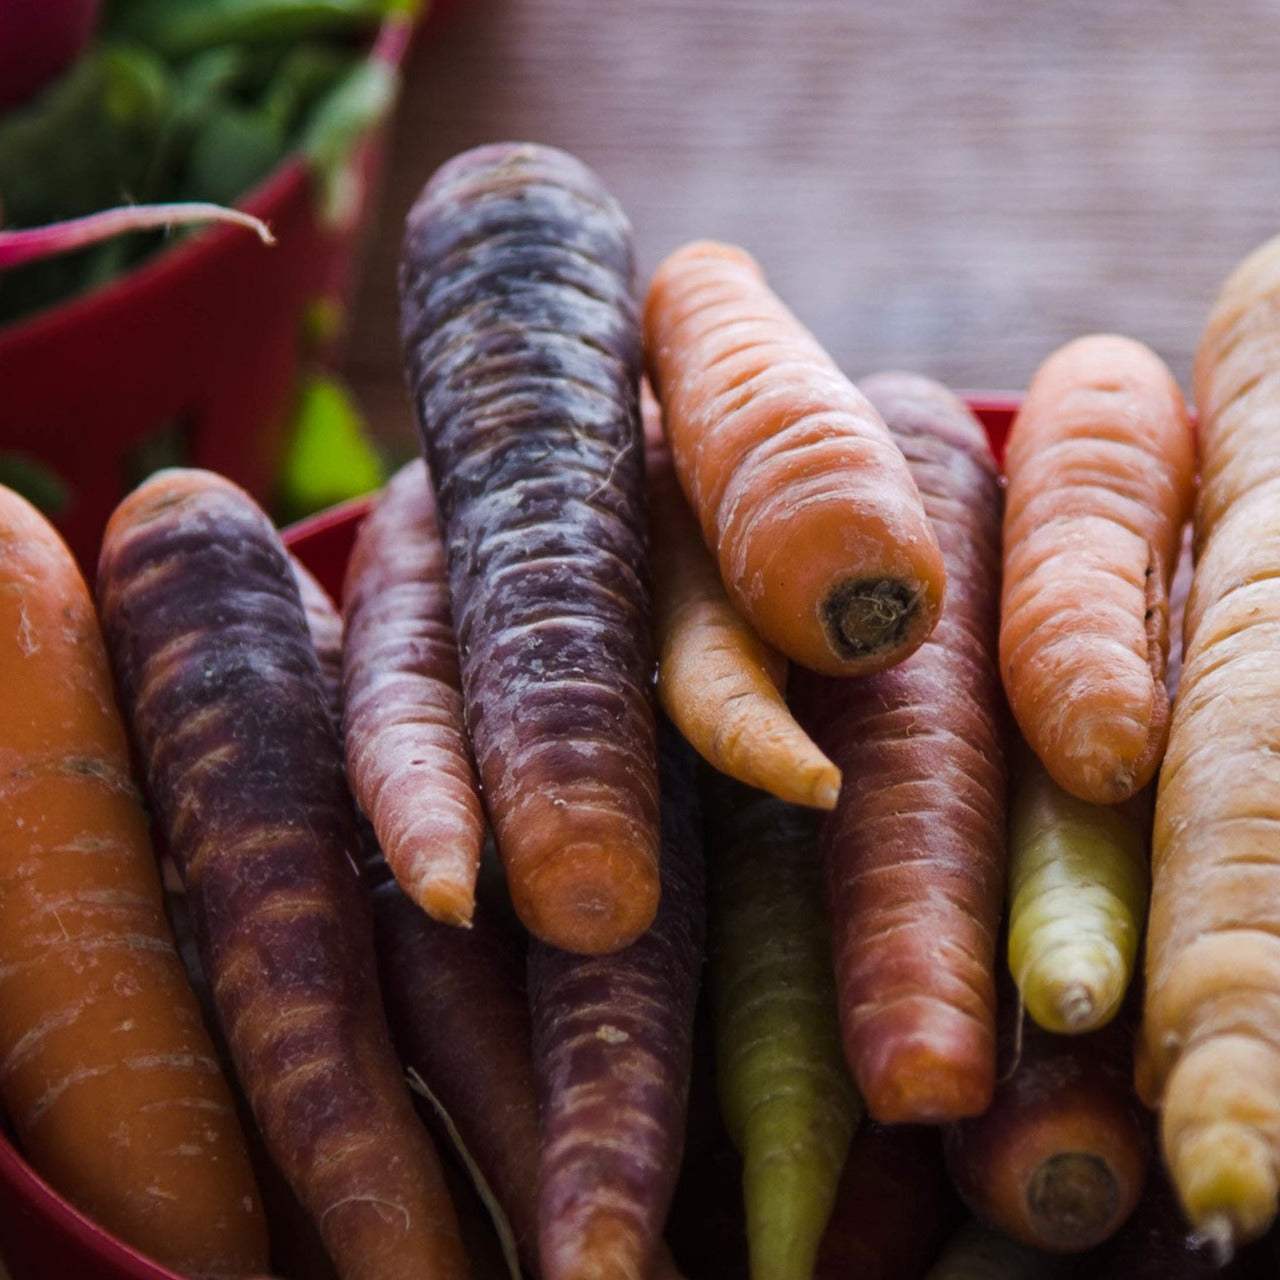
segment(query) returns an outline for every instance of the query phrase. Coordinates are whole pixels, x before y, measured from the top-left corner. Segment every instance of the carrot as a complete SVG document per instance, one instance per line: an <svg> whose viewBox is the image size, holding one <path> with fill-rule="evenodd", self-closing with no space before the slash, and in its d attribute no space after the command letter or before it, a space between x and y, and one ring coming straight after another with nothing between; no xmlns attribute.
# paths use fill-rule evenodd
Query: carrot
<svg viewBox="0 0 1280 1280"><path fill-rule="evenodd" d="M624 951L604 957L582 957L533 942L529 955L529 982L533 1029L533 1054L541 1102L542 1140L538 1199L542 1280L643 1280L654 1261L681 1160L691 1059L693 1022L704 932L704 896L701 839L689 751L666 724L659 735L662 794L662 899L653 928Z"/></svg>
<svg viewBox="0 0 1280 1280"><path fill-rule="evenodd" d="M509 1221L523 1265L537 1273L537 1192L539 1129L524 973L524 947L500 921L482 913L463 931L430 919L400 888L368 823L360 822L359 864L372 907L381 988L393 1041L405 1068L416 1071L448 1116ZM324 590L296 560L293 565L334 724L342 724L344 624ZM438 681L423 688L427 710L443 714L458 693L456 660Z"/></svg>
<svg viewBox="0 0 1280 1280"><path fill-rule="evenodd" d="M1000 637L1001 671L1012 710L1028 742L1059 786L1084 800L1101 804L1125 800L1150 781L1164 751L1169 709L1163 678L1167 641L1167 593L1183 524L1189 514L1194 482L1193 438L1182 394L1164 363L1144 345L1115 335L1094 335L1071 342L1050 356L1037 371L1011 431L1005 461L1008 483L1004 530L1004 572Z"/></svg>
<svg viewBox="0 0 1280 1280"><path fill-rule="evenodd" d="M1031 1247L1059 1253L1075 1253L1090 1249L1113 1235L1132 1212L1143 1190L1148 1150L1145 1123L1129 1085L1131 1029L1121 1017L1099 1032L1071 1037L1054 1036L1023 1020L1012 990L1006 987L1002 1009L998 1084L991 1107L985 1114L949 1127L946 1134L947 1160L955 1186L974 1214Z"/></svg>
<svg viewBox="0 0 1280 1280"><path fill-rule="evenodd" d="M942 1255L928 1273L925 1280L1056 1280L1067 1275L1067 1268L1063 1259L1046 1254L1013 1240L979 1222L971 1220L962 1226L949 1242Z"/></svg>
<svg viewBox="0 0 1280 1280"><path fill-rule="evenodd" d="M370 926L352 863L357 841L338 743L288 557L264 513L237 487L205 471L166 471L156 474L121 504L107 526L99 569L99 597L108 640L161 827L187 887L199 946L231 1053L271 1155L315 1220L341 1276L357 1280L463 1276L467 1271L452 1210L430 1142L415 1115L388 1038L377 992Z"/></svg>
<svg viewBox="0 0 1280 1280"><path fill-rule="evenodd" d="M933 629L941 609L945 577L938 545L904 462L875 410L768 287L754 259L736 247L696 241L668 256L653 277L645 308L645 334L650 376L663 409L676 469L732 600L764 640L807 668L834 675L863 674L893 665L917 648Z"/></svg>
<svg viewBox="0 0 1280 1280"><path fill-rule="evenodd" d="M346 757L355 797L372 824L391 869L409 897L431 916L450 924L467 924L472 918L476 875L485 835L485 821L465 732L443 550L436 525L434 502L425 468L419 460L401 468L361 527L349 561L343 595L347 638L344 656Z"/></svg>
<svg viewBox="0 0 1280 1280"><path fill-rule="evenodd" d="M1217 300L1195 359L1195 398L1200 410L1199 449L1200 489L1195 517L1196 562L1184 629L1185 656L1166 758L1160 774L1153 842L1153 887L1146 958L1147 992L1139 1082L1147 1101L1160 1106L1162 1147L1178 1196L1194 1229L1217 1240L1222 1252L1265 1232L1276 1213L1280 1159L1280 901L1277 897L1274 834L1280 815L1280 753L1277 749L1275 704L1280 688L1280 454L1274 438L1275 406L1280 400L1273 356L1280 338L1280 240L1272 240L1237 267Z"/></svg>
<svg viewBox="0 0 1280 1280"><path fill-rule="evenodd" d="M1070 1034L1096 1030L1116 1015L1132 978L1149 892L1147 844L1151 808L1146 792L1120 806L1099 806L1080 800L1061 789L1029 751L1024 750L1015 775L1010 821L1008 964L1029 1014L1047 1031Z"/></svg>
<svg viewBox="0 0 1280 1280"><path fill-rule="evenodd" d="M836 810L824 825L822 841L832 922L836 978L845 1055L871 1114L882 1122L937 1122L980 1113L990 1100L994 1077L994 962L1005 867L1003 717L995 647L999 554L999 491L995 465L982 429L961 402L940 385L912 375L885 374L862 383L902 447L941 542L949 584L948 605L930 641L892 671L862 680L796 679L794 695L802 721L841 769L845 782Z"/></svg>
<svg viewBox="0 0 1280 1280"><path fill-rule="evenodd" d="M813 1280L916 1280L935 1256L946 1204L941 1146L936 1130L911 1126L885 1127L868 1122L854 1136L841 1176L834 1209L820 1247Z"/></svg>
<svg viewBox="0 0 1280 1280"><path fill-rule="evenodd" d="M744 1163L743 1183L752 1280L797 1280L811 1276L856 1121L858 1102L841 1060L815 826L808 813L718 777L708 782L712 840L710 977L717 1038L716 1058L722 1113Z"/></svg>
<svg viewBox="0 0 1280 1280"><path fill-rule="evenodd" d="M659 435L655 440L646 420L646 456L648 481L655 646L658 659L658 698L669 717L706 761L721 772L793 803L827 809L834 807L840 781L839 773L793 719L783 696L787 672L787 661L760 639L732 605L675 476L669 451ZM661 412L650 398L654 418Z"/></svg>
<svg viewBox="0 0 1280 1280"><path fill-rule="evenodd" d="M161 885L142 804L131 777L129 752L92 599L69 551L43 517L21 497L0 486L0 800L0 1056L0 1096L26 1155L57 1189L113 1233L170 1267L203 1274L265 1270L267 1259L266 1225L232 1100L165 918Z"/></svg>
<svg viewBox="0 0 1280 1280"><path fill-rule="evenodd" d="M651 925L658 900L658 822L647 584L644 580L645 513L642 443L638 408L639 328L633 297L630 228L620 208L590 171L562 151L526 144L504 144L467 151L437 170L409 215L401 273L402 323L409 379L437 497L446 545L467 720L487 806L515 905L529 930L550 945L586 953L616 952Z"/></svg>

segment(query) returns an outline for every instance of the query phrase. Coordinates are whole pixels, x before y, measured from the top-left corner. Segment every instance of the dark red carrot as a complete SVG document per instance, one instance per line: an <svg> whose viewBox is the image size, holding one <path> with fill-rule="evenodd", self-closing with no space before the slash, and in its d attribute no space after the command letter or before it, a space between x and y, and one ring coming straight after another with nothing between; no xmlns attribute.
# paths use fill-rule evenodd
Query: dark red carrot
<svg viewBox="0 0 1280 1280"><path fill-rule="evenodd" d="M565 153L525 143L473 149L437 171L409 215L401 272L402 326L409 380L437 496L446 546L468 726L491 820L515 905L530 931L549 944L585 953L613 952L635 940L653 921L658 895L658 823L647 587L644 578L645 517L643 455L638 400L640 349L629 224L594 174Z"/></svg>
<svg viewBox="0 0 1280 1280"><path fill-rule="evenodd" d="M361 870L373 907L380 981L392 1035L404 1067L414 1070L446 1112L509 1221L523 1265L537 1272L537 1192L539 1133L522 941L494 915L480 914L465 931L431 920L400 888L369 824L359 822ZM295 562L302 600L335 725L343 720L343 625L335 606L311 575ZM456 661L452 689L457 692Z"/></svg>
<svg viewBox="0 0 1280 1280"><path fill-rule="evenodd" d="M981 427L958 399L938 384L912 375L884 374L860 383L903 451L942 548L949 590L941 620L927 642L901 665L873 677L844 681L794 674L793 689L802 721L843 774L843 792L822 831L844 1052L871 1115L882 1122L938 1122L981 1113L989 1101L994 1081L994 956L1004 882L1004 771L996 635L1000 546L1000 500L996 469Z"/></svg>
<svg viewBox="0 0 1280 1280"><path fill-rule="evenodd" d="M402 888L428 915L451 924L468 924L473 913L475 881L485 834L485 821L463 718L444 553L436 523L434 500L423 462L415 460L394 476L359 532L348 565L343 594L346 638L343 657L345 744L348 772L356 800L370 820L388 863Z"/></svg>
<svg viewBox="0 0 1280 1280"><path fill-rule="evenodd" d="M820 1247L813 1280L917 1280L937 1252L945 1216L945 1173L938 1131L916 1126L884 1127L869 1121L854 1136L841 1177L835 1204Z"/></svg>
<svg viewBox="0 0 1280 1280"><path fill-rule="evenodd" d="M99 601L120 687L142 755L157 816L189 893L197 940L237 1071L273 1157L315 1220L341 1275L360 1280L465 1276L467 1269L453 1212L429 1139L414 1113L385 1026L377 990L370 924L353 863L357 842L340 752L288 556L265 514L237 487L205 471L168 471L156 475L127 498L107 525L99 571Z"/></svg>
<svg viewBox="0 0 1280 1280"><path fill-rule="evenodd" d="M956 1187L974 1214L1009 1235L1036 1248L1059 1253L1083 1252L1111 1237L1130 1216L1143 1190L1149 1149L1146 1120L1131 1087L1133 1018L1123 1013L1101 1030L1076 1036L1061 1036L1046 1032L1021 1013L1011 981L1002 985L999 1058L1000 1078L990 1109L982 1116L953 1125L946 1132L946 1158Z"/></svg>
<svg viewBox="0 0 1280 1280"><path fill-rule="evenodd" d="M607 957L581 957L533 942L529 958L534 1060L543 1111L539 1222L541 1269L544 1280L643 1280L653 1263L682 1158L694 1015L705 924L702 850L690 751L665 723L660 736L662 795L662 900L653 928L624 951Z"/></svg>

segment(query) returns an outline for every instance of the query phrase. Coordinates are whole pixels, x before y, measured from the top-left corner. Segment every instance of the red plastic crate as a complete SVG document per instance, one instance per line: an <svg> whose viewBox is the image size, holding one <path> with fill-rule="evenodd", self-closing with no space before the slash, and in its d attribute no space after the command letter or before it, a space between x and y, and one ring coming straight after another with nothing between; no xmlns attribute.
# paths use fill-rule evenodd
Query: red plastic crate
<svg viewBox="0 0 1280 1280"><path fill-rule="evenodd" d="M0 1135L0 1248L9 1262L15 1280L182 1280L174 1273L154 1263L103 1230L60 1197L27 1163L7 1139ZM338 595L355 534L371 503L367 498L344 504L305 520L285 531L285 542L331 593ZM1018 402L1012 396L974 394L967 397L987 431L999 459Z"/></svg>

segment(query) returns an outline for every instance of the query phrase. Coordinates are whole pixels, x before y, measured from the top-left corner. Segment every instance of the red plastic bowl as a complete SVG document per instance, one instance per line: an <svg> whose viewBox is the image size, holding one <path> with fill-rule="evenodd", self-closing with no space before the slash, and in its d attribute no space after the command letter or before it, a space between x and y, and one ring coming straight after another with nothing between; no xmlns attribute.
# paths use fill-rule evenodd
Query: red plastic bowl
<svg viewBox="0 0 1280 1280"><path fill-rule="evenodd" d="M325 223L314 182L301 158L288 158L240 203L272 226L278 245L268 249L244 229L211 226L115 281L0 330L0 450L22 453L53 470L68 486L69 502L54 520L82 563L92 563L106 518L131 485L130 459L142 445L169 431L182 440L184 461L226 474L262 500L269 496L283 456L287 421L307 344L306 319L310 303L344 303L350 289L355 251L381 165L382 134L366 138L356 159L360 193L353 216L336 226Z"/></svg>
<svg viewBox="0 0 1280 1280"><path fill-rule="evenodd" d="M154 1263L114 1237L70 1205L33 1171L6 1137L0 1136L0 1250L9 1262L15 1280L183 1280L174 1273ZM370 504L362 498L305 520L285 531L285 542L335 597L339 594L347 560L357 530ZM973 395L967 397L986 428L996 455L1000 457L1017 402L1013 396Z"/></svg>

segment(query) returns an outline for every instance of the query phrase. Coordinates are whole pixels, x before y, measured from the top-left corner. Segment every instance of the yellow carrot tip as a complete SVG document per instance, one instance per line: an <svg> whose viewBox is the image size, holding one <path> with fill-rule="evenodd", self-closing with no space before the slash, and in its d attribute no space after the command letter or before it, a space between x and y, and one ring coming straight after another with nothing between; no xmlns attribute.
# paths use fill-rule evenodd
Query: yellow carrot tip
<svg viewBox="0 0 1280 1280"><path fill-rule="evenodd" d="M1185 1211L1197 1237L1203 1237L1220 1256L1229 1259L1238 1245L1265 1235L1275 1217L1277 1206L1277 1174L1266 1139L1251 1126L1230 1120L1201 1126L1184 1134L1168 1153L1170 1170Z"/></svg>
<svg viewBox="0 0 1280 1280"><path fill-rule="evenodd" d="M1234 1255L1234 1233L1230 1219L1224 1214L1213 1214L1207 1219L1198 1230L1192 1233L1191 1240L1194 1245L1208 1247L1216 1267L1221 1270L1229 1265Z"/></svg>
<svg viewBox="0 0 1280 1280"><path fill-rule="evenodd" d="M1095 1016L1096 1008L1093 995L1085 984L1080 982L1070 982L1063 985L1049 996L1058 1020L1064 1033L1077 1033L1092 1029L1098 1024Z"/></svg>
<svg viewBox="0 0 1280 1280"><path fill-rule="evenodd" d="M818 782L814 788L813 797L815 806L821 809L829 811L835 808L838 800L840 789L840 778L838 772L834 780L823 780Z"/></svg>

